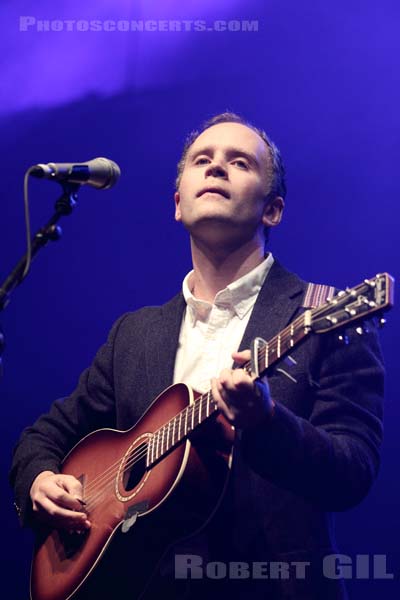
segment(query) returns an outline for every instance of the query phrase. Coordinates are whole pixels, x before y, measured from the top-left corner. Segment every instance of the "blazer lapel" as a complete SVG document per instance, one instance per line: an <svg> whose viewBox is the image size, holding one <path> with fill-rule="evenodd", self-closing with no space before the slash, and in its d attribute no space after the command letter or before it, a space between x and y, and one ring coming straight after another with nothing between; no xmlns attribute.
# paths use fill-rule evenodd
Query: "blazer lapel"
<svg viewBox="0 0 400 600"><path fill-rule="evenodd" d="M242 350L250 348L252 340L256 337L262 337L267 341L282 330L293 318L301 306L302 300L307 284L294 274L288 271L282 267L279 262L275 260L268 275L255 304L248 324L241 342L239 349Z"/></svg>
<svg viewBox="0 0 400 600"><path fill-rule="evenodd" d="M146 362L148 373L148 381L151 382L152 394L154 398L158 395L165 389L172 384L176 352L177 350L182 319L185 306L185 302L182 294L179 294L166 304L160 307L159 318L154 320L145 343L146 351Z"/></svg>

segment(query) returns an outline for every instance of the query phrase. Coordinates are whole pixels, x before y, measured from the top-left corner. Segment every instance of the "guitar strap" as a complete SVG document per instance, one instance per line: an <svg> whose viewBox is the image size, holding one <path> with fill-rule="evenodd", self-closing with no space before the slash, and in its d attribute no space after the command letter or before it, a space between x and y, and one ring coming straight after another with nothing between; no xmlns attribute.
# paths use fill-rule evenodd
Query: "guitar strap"
<svg viewBox="0 0 400 600"><path fill-rule="evenodd" d="M322 284L308 283L301 307L305 309L313 309L327 302L328 298L332 298L335 294L336 291L334 287ZM285 369L281 366L276 369L278 371L295 383L298 381ZM287 368L293 366L296 362L291 355L287 355L283 360ZM252 347L252 366L255 362L254 356L255 352ZM258 341L257 339L253 343L255 348Z"/></svg>
<svg viewBox="0 0 400 600"><path fill-rule="evenodd" d="M335 294L335 287L321 284L310 283L309 282L303 299L302 308L310 309L311 308L315 308L327 302L328 298L332 298Z"/></svg>
<svg viewBox="0 0 400 600"><path fill-rule="evenodd" d="M327 302L328 298L332 298L335 294L335 287L321 284L308 283L301 307L305 309L313 309ZM267 343L264 339L258 337L253 340L251 347L251 371L257 378L259 375L259 349L264 348ZM283 374L295 383L297 383L296 379L289 374L281 365L277 370ZM283 360L289 368L297 362L288 354Z"/></svg>

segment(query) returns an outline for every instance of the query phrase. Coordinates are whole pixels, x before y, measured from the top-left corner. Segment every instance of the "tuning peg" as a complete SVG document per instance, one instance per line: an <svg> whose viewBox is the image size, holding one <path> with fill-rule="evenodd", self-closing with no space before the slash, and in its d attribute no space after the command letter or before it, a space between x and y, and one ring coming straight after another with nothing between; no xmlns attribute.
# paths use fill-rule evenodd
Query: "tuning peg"
<svg viewBox="0 0 400 600"><path fill-rule="evenodd" d="M342 344L347 345L349 344L349 339L347 335L345 334L340 334L338 337L338 339Z"/></svg>
<svg viewBox="0 0 400 600"><path fill-rule="evenodd" d="M364 298L362 302L372 308L376 307L377 306L376 302L375 302L371 300L366 299L368 298Z"/></svg>
<svg viewBox="0 0 400 600"><path fill-rule="evenodd" d="M326 320L327 320L334 325L338 323L338 319L336 317L332 316L328 316L324 318L326 318Z"/></svg>
<svg viewBox="0 0 400 600"><path fill-rule="evenodd" d="M362 327L360 326L356 328L356 333L359 335L363 335L364 331Z"/></svg>
<svg viewBox="0 0 400 600"><path fill-rule="evenodd" d="M380 328L383 328L384 324L385 326L386 320L386 319L382 317L380 318L378 323Z"/></svg>
<svg viewBox="0 0 400 600"><path fill-rule="evenodd" d="M364 282L365 283L372 288L376 287L376 282L374 280L370 279L365 279ZM379 275L376 276L379 277Z"/></svg>

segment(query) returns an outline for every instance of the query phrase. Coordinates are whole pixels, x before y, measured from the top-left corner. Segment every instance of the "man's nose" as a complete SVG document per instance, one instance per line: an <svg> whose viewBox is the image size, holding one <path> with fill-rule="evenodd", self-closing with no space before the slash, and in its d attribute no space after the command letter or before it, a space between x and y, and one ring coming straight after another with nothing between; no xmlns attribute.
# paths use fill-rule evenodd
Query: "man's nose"
<svg viewBox="0 0 400 600"><path fill-rule="evenodd" d="M209 164L205 172L205 177L212 176L219 178L227 179L227 171L225 167L224 167L222 163L214 160L214 161Z"/></svg>

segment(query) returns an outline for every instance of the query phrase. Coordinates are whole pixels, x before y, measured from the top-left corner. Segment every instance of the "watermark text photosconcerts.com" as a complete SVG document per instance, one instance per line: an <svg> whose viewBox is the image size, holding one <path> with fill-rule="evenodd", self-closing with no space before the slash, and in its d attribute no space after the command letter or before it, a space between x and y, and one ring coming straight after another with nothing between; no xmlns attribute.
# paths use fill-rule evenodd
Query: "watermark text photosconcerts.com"
<svg viewBox="0 0 400 600"><path fill-rule="evenodd" d="M193 554L175 554L175 579L233 579L237 580L250 579L307 579L311 570L315 570L315 566L308 561L294 561L286 562L282 561L258 562L231 561L227 562L219 561L205 562L201 556ZM383 554L359 554L352 556L341 554L328 554L322 558L320 566L322 575L328 579L369 579L392 580L396 578L387 565L387 556Z"/></svg>
<svg viewBox="0 0 400 600"><path fill-rule="evenodd" d="M157 20L149 19L145 20L109 19L105 20L95 19L53 19L37 18L33 16L19 16L19 32L26 32L134 32L248 32L259 32L259 20L243 20L237 19L208 21L202 20Z"/></svg>

